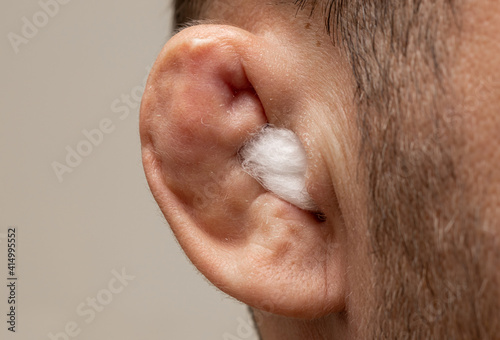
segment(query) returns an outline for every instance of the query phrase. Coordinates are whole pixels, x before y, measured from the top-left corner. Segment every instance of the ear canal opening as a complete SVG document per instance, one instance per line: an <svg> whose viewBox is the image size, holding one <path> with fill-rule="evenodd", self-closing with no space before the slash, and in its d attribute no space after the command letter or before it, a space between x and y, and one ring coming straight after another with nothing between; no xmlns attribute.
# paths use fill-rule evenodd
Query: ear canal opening
<svg viewBox="0 0 500 340"><path fill-rule="evenodd" d="M327 219L326 215L323 212L319 211L318 212L314 212L313 214L315 218L318 222L325 222Z"/></svg>

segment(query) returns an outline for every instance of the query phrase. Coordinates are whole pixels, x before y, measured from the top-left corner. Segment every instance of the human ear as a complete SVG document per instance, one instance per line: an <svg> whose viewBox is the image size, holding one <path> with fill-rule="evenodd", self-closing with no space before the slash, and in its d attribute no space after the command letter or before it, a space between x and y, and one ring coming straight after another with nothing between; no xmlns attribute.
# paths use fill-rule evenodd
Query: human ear
<svg viewBox="0 0 500 340"><path fill-rule="evenodd" d="M216 286L233 297L256 308L286 316L314 318L344 309L345 287L344 251L339 220L319 221L311 212L300 209L267 191L242 169L238 153L250 136L272 120L277 110L284 109L291 115L294 109L289 96L291 84L288 78L279 73L287 63L274 55L273 46L263 38L232 26L200 25L183 30L169 41L159 56L151 72L141 106L140 130L145 173L152 192L181 246L195 266Z"/></svg>

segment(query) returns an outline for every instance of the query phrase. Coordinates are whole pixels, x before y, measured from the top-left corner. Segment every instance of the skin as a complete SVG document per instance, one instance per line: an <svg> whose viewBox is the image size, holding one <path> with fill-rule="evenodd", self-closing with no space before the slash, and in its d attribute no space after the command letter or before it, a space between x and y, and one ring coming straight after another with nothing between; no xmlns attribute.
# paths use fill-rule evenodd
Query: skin
<svg viewBox="0 0 500 340"><path fill-rule="evenodd" d="M293 2L206 0L196 26L184 29L166 45L153 69L141 107L141 134L146 175L154 195L185 252L201 272L220 289L252 307L262 339L493 338L499 335L500 295L498 291L500 195L500 117L497 113L500 102L500 5L497 1L458 1L452 9L442 1L431 5L425 0L418 10L421 23L410 27L404 54L400 38L392 48L385 48L390 34L360 36L360 45L348 40L349 21L329 34L325 29L321 4L299 10ZM308 191L327 219L319 222L313 215L280 201L239 170L235 153L249 135L265 122L292 130L300 137L308 155ZM204 116L207 106L214 112L228 102L216 100L219 94L224 100L240 100L230 107L243 117L229 123L216 114ZM236 95L223 96L225 88L218 86L222 69L228 72ZM206 159L207 147L211 145L216 161ZM431 32L427 40L419 41L419 32ZM374 56L372 41L377 41L378 54ZM231 53L219 47L231 45ZM374 32L386 23L380 20Z"/></svg>

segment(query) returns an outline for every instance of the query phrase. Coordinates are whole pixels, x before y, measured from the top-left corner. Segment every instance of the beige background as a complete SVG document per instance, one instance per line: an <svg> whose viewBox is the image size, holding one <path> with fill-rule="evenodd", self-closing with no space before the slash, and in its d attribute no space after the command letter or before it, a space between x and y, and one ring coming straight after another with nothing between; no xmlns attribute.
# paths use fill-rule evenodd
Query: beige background
<svg viewBox="0 0 500 340"><path fill-rule="evenodd" d="M47 334L63 332L67 324L74 321L80 334L67 339L254 339L255 335L240 324L249 317L244 307L208 284L183 255L150 194L142 170L138 132L138 102L134 97L141 95L141 84L149 67L170 35L171 7L167 0L69 1L44 22L43 10L38 0L1 1L0 100L2 111L0 115L0 339L51 339ZM7 310L6 233L9 226L17 226L17 273L19 278L17 290L17 333L7 332L6 316ZM103 136L103 140L89 152L70 173L64 173L60 182L52 166L53 162L66 163L67 150L84 146L86 138L82 131L98 129L103 119L108 119L115 130ZM21 45L17 54L9 41L9 32L23 36L23 16L32 23L38 19L39 31ZM119 293L110 293L108 285L113 278L112 269L136 277ZM107 303L92 321L76 312L79 305L88 311L87 298ZM120 285L113 281L116 290ZM40 0L48 3L55 0Z"/></svg>

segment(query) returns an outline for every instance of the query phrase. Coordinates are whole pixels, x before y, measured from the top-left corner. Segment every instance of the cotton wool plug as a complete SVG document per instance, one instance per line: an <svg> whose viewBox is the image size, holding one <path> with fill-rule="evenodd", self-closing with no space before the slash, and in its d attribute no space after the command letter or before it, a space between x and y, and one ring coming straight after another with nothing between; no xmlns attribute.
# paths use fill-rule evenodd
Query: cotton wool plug
<svg viewBox="0 0 500 340"><path fill-rule="evenodd" d="M307 166L307 156L304 148L297 135L290 130L271 126L266 126L258 133L246 143L240 151L241 163L244 171L257 180L263 187L272 192L282 199L291 203L305 210L316 211L317 207L307 192L305 183Z"/></svg>

